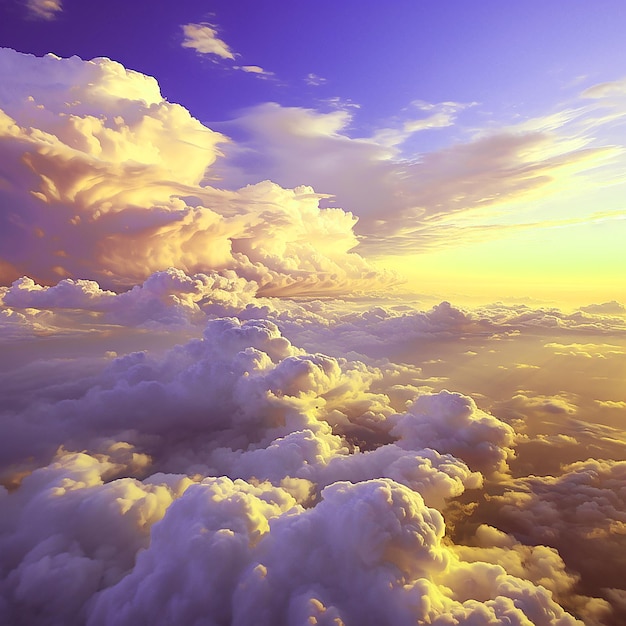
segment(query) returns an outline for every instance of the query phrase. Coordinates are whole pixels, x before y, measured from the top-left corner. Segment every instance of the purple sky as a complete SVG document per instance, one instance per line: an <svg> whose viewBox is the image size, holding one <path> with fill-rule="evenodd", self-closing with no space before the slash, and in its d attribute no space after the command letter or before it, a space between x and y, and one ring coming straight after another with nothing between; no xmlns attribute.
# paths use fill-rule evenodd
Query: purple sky
<svg viewBox="0 0 626 626"><path fill-rule="evenodd" d="M252 1L127 2L114 0L105 3L65 0L55 20L31 19L22 3L7 0L0 7L0 45L40 55L49 52L88 59L102 55L157 78L168 100L182 104L204 123L229 120L238 110L271 100L284 105L325 109L324 102L334 97L361 106L354 120L354 134L365 133L396 117L414 100L433 102L479 102L482 109L501 119L532 114L563 97L574 82L594 83L615 79L624 61L623 37L626 8L620 0L598 0L591 9L585 0L514 3L486 0L480 2L400 0L380 7L352 0L309 3L284 1L269 4ZM181 48L184 24L205 22L214 25L220 37L237 54L235 62ZM269 80L231 69L235 65L258 65L274 75ZM309 73L326 80L319 86L306 85Z"/></svg>

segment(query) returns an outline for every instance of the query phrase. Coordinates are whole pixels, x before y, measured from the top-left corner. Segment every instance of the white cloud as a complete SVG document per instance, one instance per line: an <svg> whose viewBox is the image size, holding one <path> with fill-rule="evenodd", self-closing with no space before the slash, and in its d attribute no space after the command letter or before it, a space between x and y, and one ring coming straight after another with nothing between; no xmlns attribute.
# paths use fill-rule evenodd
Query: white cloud
<svg viewBox="0 0 626 626"><path fill-rule="evenodd" d="M381 362L377 365L301 350L270 320L211 319L224 311L243 318L266 315L305 338L319 325L318 346L361 346L370 336L390 337L381 354L389 354L393 341L407 343L408 333L444 345L503 330L494 322L444 303L425 313L371 305L361 310L354 303L296 302L255 299L250 284L234 276L190 275L171 269L122 294L107 292L88 281L63 281L51 288L23 279L0 293L16 310L74 316L76 337L79 319L102 337L82 339L98 357L39 360L0 373L2 480L8 486L0 519L0 569L2 573L0 616L10 624L18 610L26 621L44 606L53 617L69 625L153 621L165 613L184 624L200 615L231 623L249 623L262 601L268 624L298 616L332 616L364 624L366 613L397 622L470 620L481 625L510 615L540 624L577 624L556 602L590 619L608 611L603 600L582 597L556 551L482 530L473 548L443 538L445 513L449 502L469 490L516 485L506 468L516 444L513 429L460 393L430 393L420 386L418 369ZM126 325L156 319L145 342L154 347L183 319L206 326L201 338L184 339L168 352L137 352L118 357L107 353L116 334L123 351L129 351L130 328L110 326L113 318ZM359 588L373 589L372 604L363 606ZM179 596L161 592L176 582L182 584ZM508 328L509 318L496 308L492 315ZM105 519L106 533L90 531ZM565 443L545 441L553 452Z"/></svg>
<svg viewBox="0 0 626 626"><path fill-rule="evenodd" d="M182 26L185 38L182 43L182 47L195 49L198 54L218 57L223 60L228 60L233 61L240 55L233 51L227 43L218 37L217 26L207 23L190 23ZM252 74L262 79L268 79L273 77L274 73L266 70L259 65L248 64L244 65L235 65L231 68L246 73Z"/></svg>
<svg viewBox="0 0 626 626"><path fill-rule="evenodd" d="M226 148L227 160L220 165L220 173L226 184L235 186L267 177L289 187L305 179L322 193L332 194L337 205L354 212L360 218L357 230L364 250L382 254L395 254L481 238L499 237L515 228L535 228L547 225L519 214L517 219L502 224L502 214L512 203L575 188L582 175L590 176L587 187L594 185L592 172L600 164L621 158L622 152L611 140L593 139L622 113L617 110L610 115L579 106L561 115L546 116L508 127L492 126L480 132L459 128L452 144L449 139L435 150L420 152L419 135L426 130L443 129L456 125L460 112L475 104L446 102L430 105L416 103L421 115L408 111L404 119L373 132L368 136L354 137L351 129L352 115L345 110L326 113L314 110L266 103L247 110L229 124L238 126L244 139ZM582 221L594 219L587 214Z"/></svg>
<svg viewBox="0 0 626 626"><path fill-rule="evenodd" d="M58 317L68 309L97 312L101 314L102 321L133 326L154 322L161 324L188 324L199 320L203 322L207 314L225 314L240 311L253 300L259 285L239 277L232 270L219 273L199 274L188 276L180 270L170 268L153 274L141 285L137 285L128 291L119 294L101 289L96 281L64 279L54 286L43 286L26 277L16 280L3 294L3 304L20 309L28 309L31 313L37 309L53 313Z"/></svg>
<svg viewBox="0 0 626 626"><path fill-rule="evenodd" d="M246 73L252 74L261 79L268 79L274 76L274 73L263 69L263 68L257 65L244 65L242 66L234 66L233 69L242 71Z"/></svg>
<svg viewBox="0 0 626 626"><path fill-rule="evenodd" d="M600 593L611 600L610 588L621 588L623 562L613 559L611 555L622 551L625 522L626 503L623 492L615 488L623 482L626 471L626 462L590 459L565 466L560 477L547 476L522 478L510 485L504 495L495 497L485 510L485 518L501 529L512 531L524 543L550 545L567 555L568 565L581 573L581 589L587 589L596 594ZM614 619L621 622L624 617L624 607L617 603Z"/></svg>
<svg viewBox="0 0 626 626"><path fill-rule="evenodd" d="M471 469L478 470L487 474L508 472L507 461L514 457L514 430L509 425L478 409L472 399L457 393L443 391L438 394L424 395L419 396L413 405L409 407L406 414L397 418L391 433L399 437L400 445L410 447L428 446L440 452L448 452L464 460Z"/></svg>
<svg viewBox="0 0 626 626"><path fill-rule="evenodd" d="M182 26L185 38L182 44L183 47L195 49L200 54L214 55L224 59L235 60L235 54L230 48L227 43L219 38L215 26L207 23L190 23Z"/></svg>
<svg viewBox="0 0 626 626"><path fill-rule="evenodd" d="M235 69L240 69L245 72L248 73L267 75L272 73L267 73L264 69L259 66L255 65L247 65L243 66L235 66Z"/></svg>
<svg viewBox="0 0 626 626"><path fill-rule="evenodd" d="M555 600L572 606L585 620L586 624L602 624L611 613L609 604L605 601L576 594L576 586L579 582L579 577L568 571L557 550L543 545L530 546L520 543L514 537L490 526L482 525L477 528L471 545L457 546L455 550L462 560L470 562L487 562L504 568L508 574L529 580L550 590Z"/></svg>
<svg viewBox="0 0 626 626"><path fill-rule="evenodd" d="M304 80L307 85L314 86L319 86L325 84L328 80L314 73L309 73Z"/></svg>
<svg viewBox="0 0 626 626"><path fill-rule="evenodd" d="M623 80L611 81L597 84L590 87L583 91L581 95L583 98L596 99L601 99L613 97L620 97L626 95L626 79L621 79Z"/></svg>

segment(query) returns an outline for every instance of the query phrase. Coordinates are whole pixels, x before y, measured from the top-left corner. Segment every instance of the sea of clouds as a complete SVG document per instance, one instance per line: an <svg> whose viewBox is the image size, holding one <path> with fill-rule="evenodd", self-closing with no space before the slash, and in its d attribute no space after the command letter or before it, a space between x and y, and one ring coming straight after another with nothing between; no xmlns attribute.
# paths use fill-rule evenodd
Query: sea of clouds
<svg viewBox="0 0 626 626"><path fill-rule="evenodd" d="M0 53L0 436L0 622L17 625L175 624L180 625L523 625L618 624L626 615L626 465L625 402L615 395L626 352L626 311L617 301L566 313L555 308L497 304L470 312L444 302L425 309L383 297L398 279L356 253L355 217L339 208L319 209L322 196L309 187L286 189L267 181L235 190L220 189L210 172L228 138L203 126L181 106L163 100L156 81L107 59L38 58L3 48ZM589 382L589 361L600 362Z"/></svg>

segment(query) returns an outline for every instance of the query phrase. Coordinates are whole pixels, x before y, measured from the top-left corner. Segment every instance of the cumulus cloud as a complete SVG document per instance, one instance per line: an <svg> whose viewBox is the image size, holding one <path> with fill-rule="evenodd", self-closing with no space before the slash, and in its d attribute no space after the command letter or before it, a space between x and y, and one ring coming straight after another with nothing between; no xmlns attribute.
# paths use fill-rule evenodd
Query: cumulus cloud
<svg viewBox="0 0 626 626"><path fill-rule="evenodd" d="M462 560L472 562L482 561L503 567L508 574L530 580L552 592L554 599L568 605L584 618L586 624L600 625L610 618L611 610L608 601L578 594L576 589L580 578L568 570L557 550L543 545L526 545L518 541L513 537L493 527L483 524L478 527L469 545L460 545L455 547L455 551Z"/></svg>
<svg viewBox="0 0 626 626"><path fill-rule="evenodd" d="M215 26L207 23L190 23L182 26L185 38L182 43L182 47L194 49L200 54L217 56L222 59L226 59L235 60L235 55L226 42L219 38Z"/></svg>
<svg viewBox="0 0 626 626"><path fill-rule="evenodd" d="M418 494L389 480L335 484L325 489L320 503L305 511L283 489L220 478L207 478L198 483L179 476L156 475L143 481L120 479L102 484L103 462L86 455L69 455L25 480L19 491L21 499L9 495L11 520L21 526L6 525L4 560L5 565L3 618L33 624L44 606L49 618L69 624L192 623L200 619L237 624L297 623L315 616L336 623L414 623L418 620L444 624L452 620L484 624L514 619L544 625L580 624L560 608L544 588L508 574L501 566L461 560L442 540L446 528L439 512L426 507ZM46 507L47 519L45 526L29 516L34 500ZM103 535L84 531L97 520L106 519ZM80 504L80 516L72 515Z"/></svg>
<svg viewBox="0 0 626 626"><path fill-rule="evenodd" d="M43 286L26 277L20 278L4 290L3 303L14 308L46 311L60 318L63 312L70 309L101 313L101 321L134 326L151 322L159 322L163 324L188 323L205 319L208 314L223 314L240 311L253 301L258 287L256 283L247 281L231 270L220 273L200 274L189 276L180 270L169 268L164 271L154 273L141 285L137 285L128 291L118 294L101 288L96 281L64 279L54 286Z"/></svg>
<svg viewBox="0 0 626 626"><path fill-rule="evenodd" d="M51 379L32 407L20 401L5 407L4 483L11 487L2 521L4 618L10 621L19 613L28 624L44 604L54 618L69 623L129 623L166 616L184 622L202 617L245 624L271 588L276 601L266 609L268 624L308 611L328 612L348 621L365 617L348 572L366 566L361 583L388 590L381 611L408 620L421 613L432 616L469 611L452 596L432 607L422 599L417 607L413 596L440 598L452 557L440 542L445 528L439 512L425 508L421 495L436 505L482 483L480 475L446 450L451 446L445 426L435 445L440 451L423 448L427 441L401 431L399 440L361 453L353 448L351 433L376 428L385 436L384 418L394 414L385 397L369 390L381 374L361 364L305 353L286 340L271 322L216 319L208 323L203 338L180 346L158 359L138 353L115 359L103 369L83 374L68 388ZM27 299L22 304L86 303L93 308L88 286L65 282L58 288L35 288L21 280L13 297ZM165 606L149 601L159 589L170 589L175 579L182 593ZM495 579L480 593L500 597L507 576L494 570ZM305 559L296 548L314 541L324 558ZM519 615L543 605L540 589L530 586L525 594L537 595ZM106 515L106 536L92 534L90 527ZM346 509L372 511L344 521ZM171 272L153 280L178 279L185 286L183 277ZM87 452L67 453L61 445L72 445ZM350 529L350 541L335 531L339 528ZM103 292L104 302L124 296ZM301 596L304 588L317 589L316 594ZM62 572L64 592L55 586ZM73 302L66 301L74 289L79 295ZM39 516L30 518L39 501ZM383 476L383 482L363 482ZM466 414L454 420L475 419ZM357 485L336 481L348 478ZM408 594L407 584L418 586Z"/></svg>
<svg viewBox="0 0 626 626"><path fill-rule="evenodd" d="M2 216L2 270L6 282L25 274L42 283L55 283L61 278L97 280L104 288L133 286L154 272L174 266L189 273L230 270L272 292L352 290L354 278L365 289L383 278L360 256L350 251L359 243L353 230L357 219L340 209L319 209L321 196L308 187L284 189L268 181L236 191L224 191L201 183L219 154L218 146L228 139L198 123L183 107L164 101L155 80L106 59L84 62L77 58L62 59L49 55L41 59L3 49L0 128L5 183L0 191L6 209Z"/></svg>
<svg viewBox="0 0 626 626"><path fill-rule="evenodd" d="M50 459L59 445L68 444L84 449L98 450L102 436L123 439L144 447L156 469L179 472L216 472L248 479L253 477L278 483L288 477L307 481L319 489L340 479L364 480L384 476L419 489L429 501L442 505L445 499L481 485L480 471L491 474L510 453L507 426L477 410L469 398L448 394L421 397L407 415L396 415L388 397L374 388L384 373L362 363L305 353L283 338L273 322L252 320L241 323L234 318L210 320L202 338L176 348L159 361L139 352L104 363L102 371L75 380L71 399L59 398L57 384L39 390L40 405L27 408L28 419L24 420L20 401L6 403L4 474L8 481L14 468L21 467L31 458ZM419 420L441 424L429 433ZM117 406L115 419L109 413L111 401ZM9 377L5 384L15 386L15 377Z"/></svg>
<svg viewBox="0 0 626 626"><path fill-rule="evenodd" d="M557 549L567 565L581 574L579 589L590 595L603 596L609 601L621 588L624 575L624 560L614 555L623 554L625 510L623 494L616 488L622 481L626 465L623 461L597 460L590 459L567 465L559 477L550 476L521 478L510 485L503 495L491 496L483 508L479 508L480 517L513 535L525 544L543 544ZM624 618L623 607L614 603L615 614L607 623L620 623Z"/></svg>
<svg viewBox="0 0 626 626"><path fill-rule="evenodd" d="M437 394L420 396L409 409L406 415L400 417L391 432L400 436L401 445L427 445L439 451L449 452L463 459L472 468L486 473L507 472L507 460L513 457L514 431L511 427L494 417L479 410L471 398L458 394L443 391Z"/></svg>
<svg viewBox="0 0 626 626"><path fill-rule="evenodd" d="M162 483L140 482L127 477L107 483L120 469L110 457L97 458L84 454L65 454L50 465L36 471L24 480L15 495L3 493L3 509L0 540L3 555L1 560L3 601L0 612L5 623L36 624L44 611L51 623L80 624L86 621L86 603L103 586L108 586L120 580L133 566L136 551L148 547L151 525L162 518L168 506L192 482L184 477L170 477Z"/></svg>
<svg viewBox="0 0 626 626"><path fill-rule="evenodd" d="M78 308L83 309L102 308L105 302L115 297L116 293L109 291L103 291L95 281L66 279L51 287L40 285L30 278L22 277L14 282L11 286L4 291L3 300L4 304L24 308L41 309Z"/></svg>
<svg viewBox="0 0 626 626"><path fill-rule="evenodd" d="M437 623L504 623L505 617L540 624L578 624L559 604L587 620L607 612L606 602L581 595L556 551L492 533L464 547L444 539L448 503L498 483L515 484L507 472L516 445L513 429L460 393L430 392L416 386L415 371L386 364L376 365L302 350L284 336L271 320L223 318L224 306L241 317L262 313L279 321L299 317L304 332L315 324L333 324L333 305L257 299L248 282L218 275L187 275L171 268L120 294L100 289L95 283L65 280L50 288L22 278L1 294L19 310L103 316L103 333L117 315L123 325L159 322L152 333L166 333L184 317L191 324L206 324L203 334L168 351L32 362L0 374L4 402L2 420L4 506L0 528L3 553L2 618L10 622L19 613L28 624L44 605L57 622L100 624L199 620L248 624L253 614L267 623L313 618L363 623L414 623L417 618ZM396 319L422 328L422 336L444 336L458 341L459 333L483 332L487 325L445 302L420 317L378 307L340 314L365 338L369 327ZM105 535L90 532L95 520L107 519ZM377 601L363 605L361 588ZM58 589L59 576L73 584Z"/></svg>

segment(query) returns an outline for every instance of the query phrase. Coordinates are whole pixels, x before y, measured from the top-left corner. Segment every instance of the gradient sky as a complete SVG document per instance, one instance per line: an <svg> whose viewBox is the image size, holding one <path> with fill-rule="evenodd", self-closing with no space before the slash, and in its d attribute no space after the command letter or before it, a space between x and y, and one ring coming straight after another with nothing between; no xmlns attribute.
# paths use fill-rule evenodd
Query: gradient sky
<svg viewBox="0 0 626 626"><path fill-rule="evenodd" d="M164 97L187 108L201 122L233 139L215 169L213 184L231 189L268 178L288 188L303 184L331 197L321 205L338 206L358 216L359 252L408 277L404 290L459 298L532 297L571 305L623 297L626 258L621 241L626 237L624 124L626 7L619 1L495 2L445 2L400 0L380 9L356 1L307 3L277 2L269 6L253 1L93 3L68 0L26 3L6 0L0 8L0 44L22 52L91 58L103 56L158 79Z"/></svg>

